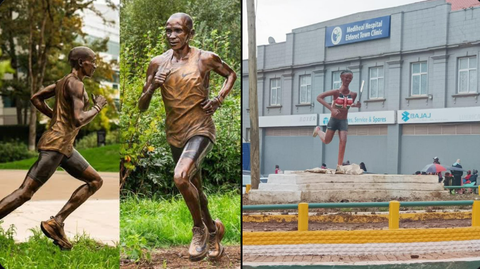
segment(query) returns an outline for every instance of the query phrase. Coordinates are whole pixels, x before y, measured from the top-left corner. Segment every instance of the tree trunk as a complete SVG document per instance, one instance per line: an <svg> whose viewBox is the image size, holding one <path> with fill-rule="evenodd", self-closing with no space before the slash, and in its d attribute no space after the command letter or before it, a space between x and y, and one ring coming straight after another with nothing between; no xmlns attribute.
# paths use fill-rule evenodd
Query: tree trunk
<svg viewBox="0 0 480 269"><path fill-rule="evenodd" d="M251 149L250 153L251 167L251 179L252 189L258 189L260 181L260 168L259 145L258 109L257 80L257 69L256 46L255 11L254 0L247 0L248 26L248 39L249 61L249 101L250 123L250 143Z"/></svg>

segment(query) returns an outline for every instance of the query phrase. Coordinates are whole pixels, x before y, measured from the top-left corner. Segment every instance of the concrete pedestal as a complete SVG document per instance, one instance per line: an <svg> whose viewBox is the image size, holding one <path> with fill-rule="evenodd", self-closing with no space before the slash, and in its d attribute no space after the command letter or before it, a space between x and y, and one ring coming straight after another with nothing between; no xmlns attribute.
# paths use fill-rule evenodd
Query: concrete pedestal
<svg viewBox="0 0 480 269"><path fill-rule="evenodd" d="M261 183L258 190L251 190L249 193L249 200L257 204L286 203L311 202L339 202L343 200L347 200L351 202L361 202L384 201L400 199L411 200L430 200L435 197L447 196L449 192L444 190L442 183L438 183L438 177L435 175L393 175L371 174L356 175L334 174L323 174L303 172L291 172L284 174L270 174L267 183Z"/></svg>

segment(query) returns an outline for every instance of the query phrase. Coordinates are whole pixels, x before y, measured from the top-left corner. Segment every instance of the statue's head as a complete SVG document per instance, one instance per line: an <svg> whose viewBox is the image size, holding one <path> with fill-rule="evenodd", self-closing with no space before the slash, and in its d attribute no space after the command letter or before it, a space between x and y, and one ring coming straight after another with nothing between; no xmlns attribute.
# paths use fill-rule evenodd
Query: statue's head
<svg viewBox="0 0 480 269"><path fill-rule="evenodd" d="M167 20L166 25L166 35L167 41L172 49L180 49L188 45L190 39L194 36L195 32L193 28L193 21L191 17L187 14L183 13L175 13Z"/></svg>
<svg viewBox="0 0 480 269"><path fill-rule="evenodd" d="M352 80L353 78L353 72L349 70L345 70L341 72L340 77L343 85L348 86Z"/></svg>
<svg viewBox="0 0 480 269"><path fill-rule="evenodd" d="M96 69L96 55L94 51L87 47L80 46L74 48L69 52L68 56L68 60L72 68L79 70L81 69L86 76L91 77Z"/></svg>

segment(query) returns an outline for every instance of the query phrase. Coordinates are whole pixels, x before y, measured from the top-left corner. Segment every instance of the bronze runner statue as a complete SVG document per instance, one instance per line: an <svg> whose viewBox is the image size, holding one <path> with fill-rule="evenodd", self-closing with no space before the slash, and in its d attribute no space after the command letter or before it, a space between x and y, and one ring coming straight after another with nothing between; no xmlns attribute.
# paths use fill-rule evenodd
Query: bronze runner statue
<svg viewBox="0 0 480 269"><path fill-rule="evenodd" d="M96 67L96 55L92 50L86 47L75 47L69 52L68 59L72 69L71 73L53 84L46 87L32 96L31 102L39 111L51 119L50 127L42 136L38 144L39 155L38 159L29 170L21 186L12 193L0 201L0 219L2 219L27 201L31 199L34 194L53 174L59 165L72 176L86 183L78 188L57 215L46 221L41 222L41 229L46 236L53 239L54 243L64 250L72 249L72 245L68 240L64 231L64 220L102 186L102 179L92 166L73 147L74 140L81 127L91 122L106 104L106 99L102 96L93 96L94 106L86 111L89 101L87 93L82 82L85 77L92 77ZM45 101L55 96L55 104L52 110Z"/></svg>
<svg viewBox="0 0 480 269"><path fill-rule="evenodd" d="M138 105L141 111L147 110L153 94L157 88L161 88L161 92L166 111L166 134L176 166L174 172L174 182L184 198L194 221L192 241L189 248L189 257L191 261L197 261L202 259L208 254L209 259L218 259L223 254L224 248L220 243L225 232L225 227L219 219L213 221L208 209L208 203L207 198L202 189L201 166L204 158L211 149L215 140L215 126L211 116L222 104L224 99L232 88L236 79L236 73L214 53L189 46L190 39L194 36L193 21L189 15L182 13L176 13L169 18L166 24L166 37L171 49L152 59L147 71L146 80ZM215 98L209 100L209 77L211 70L226 78L222 88Z"/></svg>
<svg viewBox="0 0 480 269"><path fill-rule="evenodd" d="M316 127L313 132L313 137L319 136L319 137L323 143L328 144L332 141L335 131L338 131L340 141L339 144L339 152L337 164L337 167L343 165L344 154L346 148L348 129L348 111L350 107L361 107L361 102L354 103L358 93L349 91L349 85L353 78L353 73L348 70L341 72L340 76L342 83L340 88L321 93L317 98L318 103L319 102L331 111L331 116L327 125L327 132L322 132L319 126ZM333 100L331 105L327 103L324 98L331 95Z"/></svg>

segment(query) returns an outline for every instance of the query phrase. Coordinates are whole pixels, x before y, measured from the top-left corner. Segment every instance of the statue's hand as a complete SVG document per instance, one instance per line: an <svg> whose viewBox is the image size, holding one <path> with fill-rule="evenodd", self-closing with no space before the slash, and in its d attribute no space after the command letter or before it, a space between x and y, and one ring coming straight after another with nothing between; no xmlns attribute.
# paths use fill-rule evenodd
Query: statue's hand
<svg viewBox="0 0 480 269"><path fill-rule="evenodd" d="M340 114L340 110L336 108L333 108L331 112L332 112L332 116L335 117L339 115Z"/></svg>
<svg viewBox="0 0 480 269"><path fill-rule="evenodd" d="M355 107L360 108L361 107L361 103L362 102L358 101L357 102L355 105Z"/></svg>
<svg viewBox="0 0 480 269"><path fill-rule="evenodd" d="M161 70L159 69L156 73L154 77L154 87L157 88L163 85L168 75L170 74L171 70Z"/></svg>
<svg viewBox="0 0 480 269"><path fill-rule="evenodd" d="M216 98L211 100L208 99L202 102L201 104L202 108L206 113L208 115L212 115L217 110L220 105L219 101Z"/></svg>
<svg viewBox="0 0 480 269"><path fill-rule="evenodd" d="M97 95L92 94L92 98L95 106L96 104L100 109L104 109L103 108L107 103L107 101L105 97L101 95L95 96Z"/></svg>

